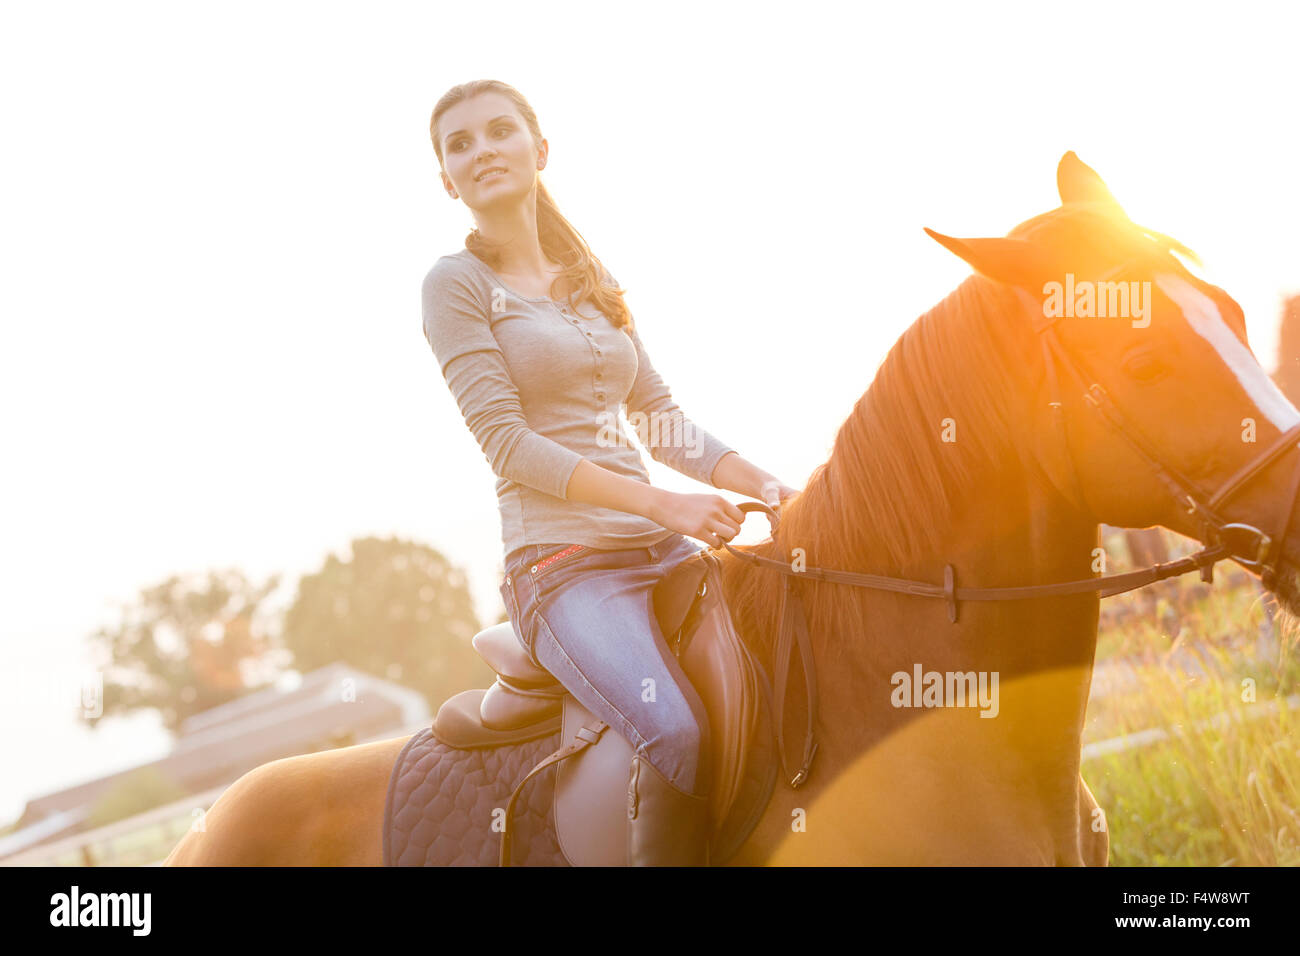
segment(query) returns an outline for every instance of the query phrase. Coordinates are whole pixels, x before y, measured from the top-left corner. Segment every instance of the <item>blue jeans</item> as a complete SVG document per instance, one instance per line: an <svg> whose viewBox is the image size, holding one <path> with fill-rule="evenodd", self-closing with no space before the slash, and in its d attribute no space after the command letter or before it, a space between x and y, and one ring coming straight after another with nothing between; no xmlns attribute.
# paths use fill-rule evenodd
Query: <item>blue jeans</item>
<svg viewBox="0 0 1300 956"><path fill-rule="evenodd" d="M652 603L652 588L672 567L704 547L677 532L650 547L610 550L560 544L533 544L514 550L506 559L501 592L517 637L534 662L549 671L581 704L617 731L675 787L691 795L706 792L709 722L702 702L662 635ZM546 559L568 547L576 550L551 562Z"/></svg>

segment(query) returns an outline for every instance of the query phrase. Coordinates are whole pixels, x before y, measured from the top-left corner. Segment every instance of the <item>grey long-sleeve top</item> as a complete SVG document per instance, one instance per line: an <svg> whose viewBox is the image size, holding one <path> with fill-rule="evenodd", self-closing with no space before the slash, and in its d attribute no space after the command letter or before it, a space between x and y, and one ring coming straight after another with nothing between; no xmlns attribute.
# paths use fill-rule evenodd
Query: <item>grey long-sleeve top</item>
<svg viewBox="0 0 1300 956"><path fill-rule="evenodd" d="M644 516L566 499L567 483L584 457L614 473L650 484L643 460L624 427L623 413L655 460L709 485L716 463L732 449L685 417L652 365L638 334L617 328L588 300L576 312L565 302L519 295L468 249L440 257L423 280L423 330L451 392L496 476L504 556L527 544L576 543L599 549L641 548L659 542L673 533Z"/></svg>

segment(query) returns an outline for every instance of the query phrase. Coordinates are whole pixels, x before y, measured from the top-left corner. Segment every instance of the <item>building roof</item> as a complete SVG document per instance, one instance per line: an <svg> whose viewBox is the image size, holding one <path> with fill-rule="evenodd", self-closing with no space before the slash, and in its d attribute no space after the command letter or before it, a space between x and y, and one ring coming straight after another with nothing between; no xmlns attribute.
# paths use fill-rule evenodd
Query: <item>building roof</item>
<svg viewBox="0 0 1300 956"><path fill-rule="evenodd" d="M303 675L296 687L267 687L185 719L172 751L166 757L87 781L28 801L16 831L6 838L32 839L32 827L59 814L79 815L77 823L104 794L124 779L145 768L154 768L193 793L236 779L249 770L273 760L359 741L390 731L397 735L432 719L424 697L416 691L337 662Z"/></svg>

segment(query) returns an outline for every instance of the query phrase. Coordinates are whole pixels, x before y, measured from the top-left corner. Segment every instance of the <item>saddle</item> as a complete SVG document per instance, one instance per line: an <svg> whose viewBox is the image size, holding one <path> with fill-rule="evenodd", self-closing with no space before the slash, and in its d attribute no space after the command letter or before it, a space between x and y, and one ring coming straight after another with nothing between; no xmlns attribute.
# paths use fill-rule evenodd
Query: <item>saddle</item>
<svg viewBox="0 0 1300 956"><path fill-rule="evenodd" d="M627 866L628 796L632 748L627 740L575 700L549 672L532 663L508 621L479 631L472 644L498 675L490 688L463 691L442 703L433 723L432 734L450 747L469 749L519 743L560 731L562 747L539 762L517 785L506 808L499 864L511 865L511 820L515 803L533 776L555 766L553 819L557 840L569 864L584 866ZM703 550L677 564L654 588L652 601L661 631L704 704L708 716L711 765L709 860L716 865L733 855L753 829L772 794L777 768L767 676L738 635L723 594L720 567L716 555Z"/></svg>

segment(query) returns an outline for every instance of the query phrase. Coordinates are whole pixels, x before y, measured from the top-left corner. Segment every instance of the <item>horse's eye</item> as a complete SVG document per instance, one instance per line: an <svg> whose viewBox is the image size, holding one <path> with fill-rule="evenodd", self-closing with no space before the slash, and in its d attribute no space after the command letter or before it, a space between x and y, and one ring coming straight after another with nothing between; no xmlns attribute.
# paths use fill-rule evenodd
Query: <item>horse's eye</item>
<svg viewBox="0 0 1300 956"><path fill-rule="evenodd" d="M1167 365L1159 358L1148 353L1142 353L1130 357L1124 361L1123 368L1128 375L1139 382L1152 382L1164 376L1169 370Z"/></svg>

